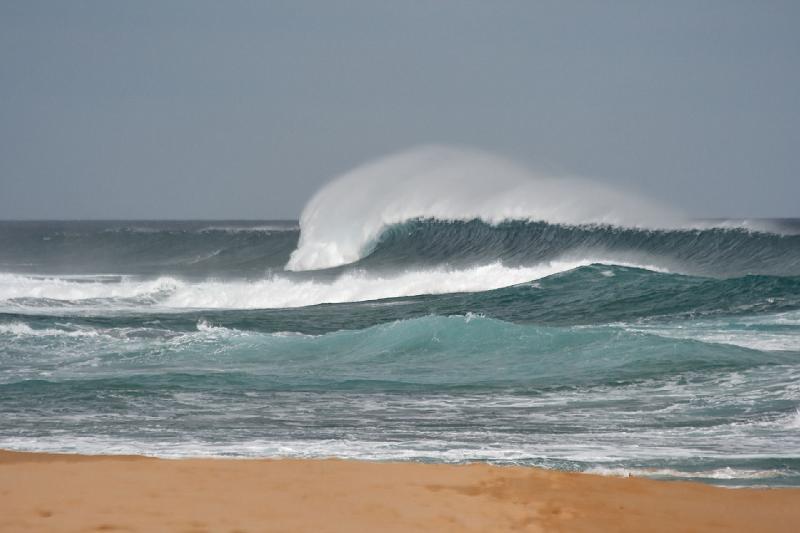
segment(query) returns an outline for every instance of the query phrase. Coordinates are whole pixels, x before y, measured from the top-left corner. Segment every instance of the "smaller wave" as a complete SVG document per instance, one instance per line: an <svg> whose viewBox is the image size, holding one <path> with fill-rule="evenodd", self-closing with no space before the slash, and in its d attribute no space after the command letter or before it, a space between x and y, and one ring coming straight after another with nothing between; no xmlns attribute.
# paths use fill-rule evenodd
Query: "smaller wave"
<svg viewBox="0 0 800 533"><path fill-rule="evenodd" d="M744 469L727 467L700 471L686 471L667 468L636 468L596 466L585 470L586 473L617 477L646 477L692 479L739 480L768 479L785 476L786 472L774 469L769 470Z"/></svg>
<svg viewBox="0 0 800 533"><path fill-rule="evenodd" d="M784 427L787 429L796 429L800 430L800 408L797 408L795 412L786 417Z"/></svg>
<svg viewBox="0 0 800 533"><path fill-rule="evenodd" d="M122 278L115 282L32 277L10 274L0 274L0 302L12 303L16 311L27 306L39 308L66 302L74 306L88 305L92 307L130 307L153 306L178 309L256 309L301 307L325 303L355 302L423 295L486 291L521 284L598 262L594 258L574 261L552 261L528 267L508 267L499 262L462 269L440 268L410 271L389 275L377 275L358 270L343 273L332 281L294 279L276 274L262 280L252 281L214 281L190 282L168 277L149 280ZM658 269L652 265L639 268Z"/></svg>
<svg viewBox="0 0 800 533"><path fill-rule="evenodd" d="M54 343L58 342L61 347L74 346L93 347L102 349L111 346L115 342L128 343L135 340L145 342L157 342L161 340L172 341L198 334L214 334L217 338L222 335L231 336L248 334L239 330L220 327L206 326L202 320L198 324L197 332L190 332L176 331L155 327L99 327L69 322L65 323L58 322L47 327L34 327L23 321L17 320L12 322L0 323L0 336L7 336L16 341L23 341L28 338L37 338L37 342L47 343L50 339ZM76 344L67 344L60 342L72 338ZM127 348L137 347L131 344ZM49 345L41 343L40 347ZM117 345L114 350L118 349L121 345Z"/></svg>
<svg viewBox="0 0 800 533"><path fill-rule="evenodd" d="M56 336L79 337L96 337L100 335L99 331L92 329L71 329L39 328L35 329L23 322L10 322L12 323L0 324L0 335L9 335L19 337L49 337Z"/></svg>
<svg viewBox="0 0 800 533"><path fill-rule="evenodd" d="M708 321L695 321L666 324L623 326L627 331L646 333L668 338L697 340L706 343L732 345L762 351L800 351L800 327L797 321L798 313L794 312L773 314L755 317L741 318L737 320L723 319Z"/></svg>
<svg viewBox="0 0 800 533"><path fill-rule="evenodd" d="M800 224L798 224L797 219L741 219L706 219L697 221L692 225L699 229L729 229L749 231L755 233L767 233L781 235L800 235Z"/></svg>
<svg viewBox="0 0 800 533"><path fill-rule="evenodd" d="M180 233L180 230L172 229L167 230L153 226L118 226L114 227L108 228L102 230L102 233L113 234L125 233L136 234L147 234L170 233ZM80 233L72 233L71 237L79 237L85 235ZM63 235L67 235L66 233L60 232L52 236Z"/></svg>
<svg viewBox="0 0 800 533"><path fill-rule="evenodd" d="M241 233L253 233L290 232L299 230L299 224L289 222L283 223L250 225L244 224L224 224L201 226L188 222L165 222L158 225L119 225L103 229L99 233L161 234L174 234L209 233L218 232L234 234ZM83 236L91 233L71 233L73 237Z"/></svg>
<svg viewBox="0 0 800 533"><path fill-rule="evenodd" d="M366 301L418 295L484 291L523 283L591 263L587 262L565 263L556 262L534 267L510 268L497 263L459 270L451 270L446 268L407 272L399 274L383 276L357 271L344 273L330 283L311 280L294 280L277 275L265 280L252 282L205 282L194 285L183 285L162 302L163 306L178 308L284 308L301 307L318 304Z"/></svg>
<svg viewBox="0 0 800 533"><path fill-rule="evenodd" d="M217 337L249 336L250 332L213 324L207 320L202 318L196 323L196 328L199 333L210 334Z"/></svg>
<svg viewBox="0 0 800 533"><path fill-rule="evenodd" d="M299 225L295 224L283 224L279 225L269 225L247 226L209 226L201 228L196 232L201 233L220 232L233 234L242 233L260 233L283 232L293 232L299 230Z"/></svg>
<svg viewBox="0 0 800 533"><path fill-rule="evenodd" d="M205 319L198 320L194 331L175 331L147 328L95 328L96 338L72 338L73 327L41 333L57 337L45 346L38 337L34 348L25 337L39 334L26 324L5 325L13 333L5 348L21 355L3 374L1 381L19 382L48 373L51 379L112 377L117 380L121 374L150 376L153 369L193 374L192 380L217 379L219 370L226 368L232 380L259 380L258 376L281 379L281 388L293 387L350 390L404 390L410 387L441 391L453 387L504 387L509 384L540 389L577 387L643 380L709 369L745 370L757 366L786 363L787 356L686 341L669 341L659 337L625 332L612 327L549 327L515 324L474 314L443 317L435 315L396 321L357 330L340 330L316 336L285 332L263 333L217 326ZM92 366L89 376L84 371L87 364Z"/></svg>
<svg viewBox="0 0 800 533"><path fill-rule="evenodd" d="M47 300L65 302L77 302L89 300L107 299L120 300L156 296L174 291L181 282L172 278L164 277L153 280L139 280L124 276L51 276L30 276L15 274L0 274L0 301L10 302L16 300Z"/></svg>

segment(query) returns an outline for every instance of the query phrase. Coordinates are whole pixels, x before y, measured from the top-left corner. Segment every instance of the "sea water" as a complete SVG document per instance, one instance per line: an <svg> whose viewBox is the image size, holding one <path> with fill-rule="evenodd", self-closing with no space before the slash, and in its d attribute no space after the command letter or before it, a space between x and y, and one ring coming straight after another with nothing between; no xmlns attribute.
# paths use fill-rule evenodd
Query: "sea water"
<svg viewBox="0 0 800 533"><path fill-rule="evenodd" d="M467 202L461 193L462 217L455 203L384 187L372 192L372 203L346 211L333 184L314 198L299 221L182 221L0 222L0 449L165 456L321 457L442 462L484 461L614 474L700 480L735 485L800 485L800 222L796 220L643 222L639 219L608 220L584 213L586 221L495 212L512 201Z"/></svg>

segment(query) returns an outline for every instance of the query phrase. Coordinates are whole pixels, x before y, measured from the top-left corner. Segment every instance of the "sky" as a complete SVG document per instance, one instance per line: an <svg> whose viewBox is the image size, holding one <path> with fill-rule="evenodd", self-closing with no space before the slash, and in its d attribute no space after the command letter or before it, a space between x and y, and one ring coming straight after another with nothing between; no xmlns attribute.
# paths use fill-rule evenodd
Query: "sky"
<svg viewBox="0 0 800 533"><path fill-rule="evenodd" d="M392 2L94 1L49 1L0 1L0 219L169 218L296 219L307 199L326 181L370 159L428 143L469 146L503 155L536 168L583 176L635 191L699 217L800 217L800 2L756 1L413 1Z"/></svg>

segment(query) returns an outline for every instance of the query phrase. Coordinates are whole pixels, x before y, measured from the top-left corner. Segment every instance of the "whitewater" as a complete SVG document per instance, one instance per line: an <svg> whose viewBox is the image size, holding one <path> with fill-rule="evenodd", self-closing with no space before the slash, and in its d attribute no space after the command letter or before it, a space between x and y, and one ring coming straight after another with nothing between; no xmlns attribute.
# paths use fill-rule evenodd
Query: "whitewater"
<svg viewBox="0 0 800 533"><path fill-rule="evenodd" d="M493 154L458 147L426 146L375 160L337 177L311 197L298 221L0 221L0 448L91 453L131 453L160 456L345 457L371 460L478 461L673 479L692 479L728 485L800 485L800 220L710 220L693 218L635 194L577 177L540 172Z"/></svg>

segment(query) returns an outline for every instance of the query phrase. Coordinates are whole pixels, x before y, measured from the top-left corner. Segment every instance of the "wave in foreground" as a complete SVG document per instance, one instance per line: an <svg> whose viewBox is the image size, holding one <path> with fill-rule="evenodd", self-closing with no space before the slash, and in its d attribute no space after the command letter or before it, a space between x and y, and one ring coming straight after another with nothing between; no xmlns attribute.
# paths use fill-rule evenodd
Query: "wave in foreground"
<svg viewBox="0 0 800 533"><path fill-rule="evenodd" d="M625 326L553 327L514 324L470 315L421 317L357 330L315 335L234 330L199 321L193 331L177 332L163 327L91 328L61 323L44 328L19 322L0 330L9 359L0 386L5 420L15 431L0 431L0 446L15 449L143 454L173 457L207 455L310 457L333 456L378 460L487 461L614 473L635 471L654 476L704 479L718 483L797 484L800 476L795 354L784 351L766 351L642 332Z"/></svg>

